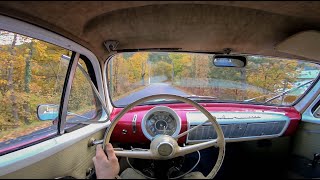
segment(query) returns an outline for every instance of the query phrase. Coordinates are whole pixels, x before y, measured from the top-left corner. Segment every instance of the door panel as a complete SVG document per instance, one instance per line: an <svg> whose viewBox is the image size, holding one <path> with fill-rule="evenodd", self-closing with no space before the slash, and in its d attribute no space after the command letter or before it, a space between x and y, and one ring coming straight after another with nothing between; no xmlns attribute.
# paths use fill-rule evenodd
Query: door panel
<svg viewBox="0 0 320 180"><path fill-rule="evenodd" d="M314 158L314 154L319 153L320 153L320 124L310 122L306 122L302 121L299 126L298 130L293 138L293 149L292 153L291 166L290 168L294 174L295 174L300 178L320 178L320 164L316 164L315 168L312 165L312 161Z"/></svg>
<svg viewBox="0 0 320 180"><path fill-rule="evenodd" d="M37 179L41 178L44 179L51 178L49 179L55 178L69 176L82 179L86 177L86 172L89 168L93 168L93 163L92 159L95 155L95 146L91 147L88 147L88 143L91 138L102 139L104 134L104 129L103 129L93 135L86 138L68 147L53 155L34 164L14 172L0 177L2 179L11 179L15 178L16 179L20 178L33 179Z"/></svg>
<svg viewBox="0 0 320 180"><path fill-rule="evenodd" d="M294 137L293 152L294 155L298 155L309 159L313 159L313 155L316 153L320 153L320 124L305 122L301 122L298 130Z"/></svg>

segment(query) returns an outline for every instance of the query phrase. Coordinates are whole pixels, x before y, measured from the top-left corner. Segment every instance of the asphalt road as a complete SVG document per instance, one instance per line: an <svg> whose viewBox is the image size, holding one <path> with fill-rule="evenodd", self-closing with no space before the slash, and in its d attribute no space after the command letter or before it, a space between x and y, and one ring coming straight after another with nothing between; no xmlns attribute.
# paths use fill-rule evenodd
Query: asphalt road
<svg viewBox="0 0 320 180"><path fill-rule="evenodd" d="M126 105L135 101L143 97L144 97L157 94L171 94L183 96L187 95L187 94L175 88L168 84L164 83L154 83L141 90L133 93L113 103L118 106L121 105ZM16 139L11 140L3 142L0 143L0 154L1 154L7 151L11 151L20 147L50 136L51 136L57 133L57 125L53 125L53 126L36 131L24 136L19 137ZM91 112L87 113L83 115L87 117L92 117ZM78 118L74 117L76 118L72 118L72 120L77 120L82 121L80 120L84 118ZM67 127L71 127L75 124L67 124Z"/></svg>
<svg viewBox="0 0 320 180"><path fill-rule="evenodd" d="M131 103L141 98L152 95L161 94L170 94L184 96L188 95L188 94L173 87L169 84L163 83L154 83L152 84L151 84L145 88L139 91L133 93L125 97L114 102L115 105L118 106L123 106Z"/></svg>

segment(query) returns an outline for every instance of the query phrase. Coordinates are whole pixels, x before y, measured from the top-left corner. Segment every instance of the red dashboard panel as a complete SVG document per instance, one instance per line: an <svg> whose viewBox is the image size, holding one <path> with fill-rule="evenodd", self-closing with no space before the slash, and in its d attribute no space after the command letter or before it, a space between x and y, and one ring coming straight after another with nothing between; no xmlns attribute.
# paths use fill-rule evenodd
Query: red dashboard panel
<svg viewBox="0 0 320 180"><path fill-rule="evenodd" d="M134 108L127 113L123 116L116 126L111 137L111 141L115 142L130 143L144 143L149 141L144 135L141 128L141 122L145 114L152 108L157 105L145 105L143 106L138 106ZM199 103L204 107L210 112L265 112L263 111L272 112L278 112L283 113L290 118L290 122L283 136L289 136L294 134L296 130L301 119L301 115L295 108L291 107L277 107L273 106L253 105L244 104L222 103ZM181 133L187 130L187 125L186 112L194 112L198 111L192 106L187 104L181 103L177 104L161 104L161 106L166 106L172 108L180 117L182 122L181 129L180 133ZM111 120L115 118L115 116L124 108L115 108L111 114ZM132 121L135 115L137 115L136 124L136 131L134 134L133 130ZM186 141L186 136L179 139L179 143L182 143Z"/></svg>

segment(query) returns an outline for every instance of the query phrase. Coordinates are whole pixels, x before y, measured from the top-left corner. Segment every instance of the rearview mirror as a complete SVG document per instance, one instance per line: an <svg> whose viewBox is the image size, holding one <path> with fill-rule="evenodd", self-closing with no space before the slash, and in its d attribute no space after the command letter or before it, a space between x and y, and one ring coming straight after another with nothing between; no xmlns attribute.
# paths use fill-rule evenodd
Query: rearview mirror
<svg viewBox="0 0 320 180"><path fill-rule="evenodd" d="M50 120L54 120L58 117L59 109L59 105L51 104L42 104L37 107L37 113L38 119L43 121Z"/></svg>
<svg viewBox="0 0 320 180"><path fill-rule="evenodd" d="M246 65L246 58L245 56L241 56L225 55L215 55L213 58L213 64L218 67L245 67Z"/></svg>

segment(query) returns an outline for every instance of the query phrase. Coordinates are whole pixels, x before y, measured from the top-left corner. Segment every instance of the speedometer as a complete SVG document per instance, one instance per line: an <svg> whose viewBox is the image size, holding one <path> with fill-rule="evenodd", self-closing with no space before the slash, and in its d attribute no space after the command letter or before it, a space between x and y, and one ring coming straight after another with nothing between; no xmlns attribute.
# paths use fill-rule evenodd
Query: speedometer
<svg viewBox="0 0 320 180"><path fill-rule="evenodd" d="M176 126L175 118L169 113L165 111L158 111L156 112L155 112L151 115L149 117L146 121L146 128L148 133L153 137L159 134L163 134L172 136L176 130L177 127Z"/></svg>
<svg viewBox="0 0 320 180"><path fill-rule="evenodd" d="M156 136L158 135L162 135L177 136L181 129L181 122L180 118L176 113L176 112L169 108L164 106L157 106L149 111L144 117L142 121L142 130L144 134L147 138L151 140L152 139Z"/></svg>

